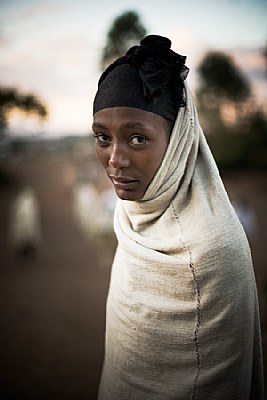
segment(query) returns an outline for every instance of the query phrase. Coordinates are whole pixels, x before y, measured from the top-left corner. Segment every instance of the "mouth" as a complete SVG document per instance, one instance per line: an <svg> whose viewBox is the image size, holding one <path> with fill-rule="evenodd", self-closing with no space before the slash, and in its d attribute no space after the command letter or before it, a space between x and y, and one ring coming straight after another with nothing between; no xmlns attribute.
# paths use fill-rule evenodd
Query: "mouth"
<svg viewBox="0 0 267 400"><path fill-rule="evenodd" d="M134 187L138 181L137 180L130 177L121 177L109 176L114 186L118 188L126 190L126 189L130 189Z"/></svg>

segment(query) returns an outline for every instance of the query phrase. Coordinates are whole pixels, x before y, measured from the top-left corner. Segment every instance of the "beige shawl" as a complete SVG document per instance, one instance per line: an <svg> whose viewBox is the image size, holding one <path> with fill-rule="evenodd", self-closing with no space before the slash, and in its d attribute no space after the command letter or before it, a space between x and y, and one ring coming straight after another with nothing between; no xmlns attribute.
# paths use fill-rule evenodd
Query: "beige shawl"
<svg viewBox="0 0 267 400"><path fill-rule="evenodd" d="M186 85L187 106L180 109L164 159L141 202L119 201L115 212L115 230L118 240L118 246L114 261L107 304L106 353L99 393L99 400L176 400L197 399L206 400L263 399L263 386L261 340L257 293L250 251L244 232L229 201L212 156L199 123L192 95Z"/></svg>

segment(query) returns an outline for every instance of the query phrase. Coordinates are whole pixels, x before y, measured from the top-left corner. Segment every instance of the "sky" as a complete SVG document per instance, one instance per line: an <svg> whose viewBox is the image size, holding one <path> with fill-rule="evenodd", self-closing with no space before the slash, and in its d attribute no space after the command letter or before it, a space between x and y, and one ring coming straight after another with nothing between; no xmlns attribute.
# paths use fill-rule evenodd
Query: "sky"
<svg viewBox="0 0 267 400"><path fill-rule="evenodd" d="M25 93L35 93L49 108L49 119L44 122L18 114L14 114L9 129L16 134L30 134L35 133L51 136L91 133L92 115L92 105L100 73L100 60L101 52L106 42L107 33L116 17L130 10L137 12L148 34L157 34L170 37L174 51L187 56L187 66L191 69L187 81L193 92L197 85L197 66L206 51L215 50L224 51L233 56L235 61L252 82L254 92L260 103L267 103L267 82L261 50L267 43L267 0L140 0L95 0L52 0L0 0L0 84L5 87L15 87Z"/></svg>

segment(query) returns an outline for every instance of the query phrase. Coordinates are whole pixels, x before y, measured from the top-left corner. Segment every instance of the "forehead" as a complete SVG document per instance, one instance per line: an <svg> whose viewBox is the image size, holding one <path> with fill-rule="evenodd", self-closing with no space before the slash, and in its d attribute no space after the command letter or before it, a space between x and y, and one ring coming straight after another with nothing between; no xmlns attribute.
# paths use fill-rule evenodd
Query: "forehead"
<svg viewBox="0 0 267 400"><path fill-rule="evenodd" d="M168 121L162 117L154 113L144 110L135 108L127 107L113 107L100 110L94 114L94 118L93 127L99 125L105 126L107 128L115 125L119 127L124 127L128 128L135 127L151 129L155 129L154 128L166 130L168 127Z"/></svg>

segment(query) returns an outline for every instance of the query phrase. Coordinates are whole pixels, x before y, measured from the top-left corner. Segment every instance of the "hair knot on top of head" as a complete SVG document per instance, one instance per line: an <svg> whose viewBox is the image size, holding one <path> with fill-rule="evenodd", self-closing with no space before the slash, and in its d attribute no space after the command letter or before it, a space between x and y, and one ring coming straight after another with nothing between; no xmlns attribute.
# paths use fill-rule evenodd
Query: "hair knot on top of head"
<svg viewBox="0 0 267 400"><path fill-rule="evenodd" d="M177 80L185 80L188 74L189 70L185 65L186 57L178 54L171 50L171 41L167 38L156 35L150 35L140 41L140 46L135 46L129 49L125 56L129 56L129 63L138 67L140 78L142 79L144 86L144 97L151 97L155 94L159 94L159 90L168 84L175 76Z"/></svg>
<svg viewBox="0 0 267 400"><path fill-rule="evenodd" d="M98 91L94 103L94 113L104 108L119 106L137 107L160 115L169 120L175 121L179 108L185 105L183 92L184 86L183 82L187 77L189 70L185 65L186 57L174 52L171 48L171 42L168 38L156 35L150 35L141 40L140 45L131 47L124 56L120 57L108 67L100 77L98 85Z"/></svg>

